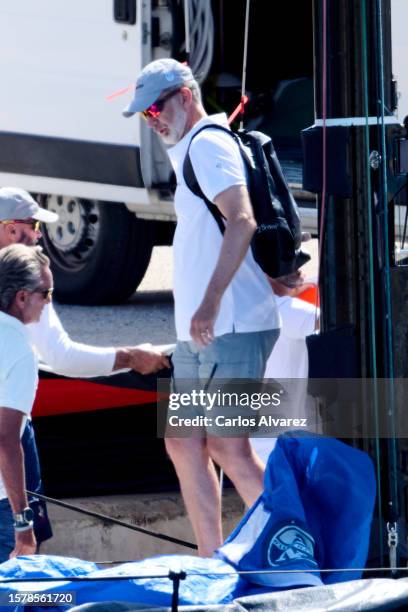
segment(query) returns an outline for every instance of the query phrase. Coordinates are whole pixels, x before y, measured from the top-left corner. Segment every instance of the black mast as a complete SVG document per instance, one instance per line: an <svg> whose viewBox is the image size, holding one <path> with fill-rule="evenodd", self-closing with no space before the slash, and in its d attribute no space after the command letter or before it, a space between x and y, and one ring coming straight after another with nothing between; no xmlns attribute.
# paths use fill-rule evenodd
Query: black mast
<svg viewBox="0 0 408 612"><path fill-rule="evenodd" d="M395 265L393 204L395 195L405 189L407 168L403 168L404 131L393 114L396 107L396 89L392 74L390 0L314 0L315 104L316 125L303 132L304 156L304 187L318 193L319 220L323 219L321 267L320 271L321 327L323 333L347 327L350 331L356 366L352 376L371 379L401 377L408 375L408 317L405 317L408 281L408 268ZM388 410L389 438L381 441L365 441L362 446L371 453L377 465L380 503L378 513L380 557L383 538L382 528L388 522L396 525L400 514L398 489L406 477L398 471L397 461L404 449L397 448L394 430L394 389L390 385L390 394L379 410ZM350 354L338 355L340 378L342 361L350 360ZM326 150L326 180L323 181L323 146ZM372 419L374 414L368 410L363 418ZM326 186L324 199L321 193Z"/></svg>

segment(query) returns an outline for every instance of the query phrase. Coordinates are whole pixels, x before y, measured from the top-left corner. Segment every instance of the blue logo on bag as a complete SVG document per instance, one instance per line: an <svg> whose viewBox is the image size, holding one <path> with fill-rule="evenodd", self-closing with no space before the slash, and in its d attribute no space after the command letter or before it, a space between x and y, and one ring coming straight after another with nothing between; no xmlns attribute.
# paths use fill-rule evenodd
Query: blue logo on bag
<svg viewBox="0 0 408 612"><path fill-rule="evenodd" d="M303 529L293 523L282 527L272 535L267 552L267 560L269 565L273 567L277 567L301 561L318 567L314 557L314 550L315 542L311 535Z"/></svg>

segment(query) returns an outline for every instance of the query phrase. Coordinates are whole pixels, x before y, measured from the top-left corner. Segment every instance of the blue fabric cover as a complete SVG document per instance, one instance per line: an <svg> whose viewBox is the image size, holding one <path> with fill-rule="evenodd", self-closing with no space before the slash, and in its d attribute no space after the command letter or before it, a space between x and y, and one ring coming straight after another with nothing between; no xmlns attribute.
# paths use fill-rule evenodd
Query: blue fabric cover
<svg viewBox="0 0 408 612"><path fill-rule="evenodd" d="M338 582L360 577L359 573L351 574L339 569L365 567L375 492L374 470L370 459L366 454L336 440L317 437L304 437L296 433L296 437L285 435L280 437L269 459L265 476L265 491L220 549L218 558L208 559L178 555L166 555L101 570L92 562L62 557L40 555L12 559L0 565L0 578L61 577L61 582L16 583L0 584L0 594L27 591L55 592L76 591L76 604L106 601L122 601L170 606L174 584L167 577L169 570L186 572L188 576L180 585L180 604L200 605L223 604L243 596L269 592L278 589ZM135 580L106 580L102 582L73 582L68 577L80 576L108 578L137 575L164 577ZM252 574L240 579L234 570L274 569L283 571L277 574ZM310 573L311 569L333 568L331 573ZM287 569L302 570L296 573L287 573Z"/></svg>
<svg viewBox="0 0 408 612"><path fill-rule="evenodd" d="M327 584L360 578L361 573L342 572L340 568L363 568L367 558L371 523L376 491L375 477L372 462L367 454L335 439L316 436L310 437L295 432L280 436L268 460L265 476L265 489L262 495L218 551L219 556L234 565L238 570L303 570L302 573L254 574L249 578L259 584L290 588L309 585ZM307 573L312 569L334 569L327 573Z"/></svg>
<svg viewBox="0 0 408 612"><path fill-rule="evenodd" d="M43 555L34 555L10 560L0 565L0 579L11 578L47 577L62 578L62 582L37 582L0 584L0 598L6 593L30 591L41 592L57 592L76 591L76 605L90 602L121 601L170 606L173 590L173 584L167 576L170 570L175 571L185 570L189 576L180 583L180 604L198 604L207 605L230 602L237 597L267 592L271 590L252 586L238 576L230 565L218 559L204 559L191 556L175 555L166 555L140 561L123 564L113 568L101 569L94 563L77 559ZM68 580L63 581L64 577L83 576L90 578L106 578L118 576L141 576L165 576L166 577L94 582L75 582ZM57 608L45 607L48 612L67 609L67 607L61 606ZM40 611L40 607L30 606L30 612ZM22 612L23 606L14 609Z"/></svg>

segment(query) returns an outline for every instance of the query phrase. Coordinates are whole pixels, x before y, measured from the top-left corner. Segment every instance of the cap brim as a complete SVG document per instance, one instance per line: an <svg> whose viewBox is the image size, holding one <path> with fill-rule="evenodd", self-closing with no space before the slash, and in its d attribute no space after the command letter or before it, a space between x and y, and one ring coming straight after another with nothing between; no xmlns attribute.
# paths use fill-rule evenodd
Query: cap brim
<svg viewBox="0 0 408 612"><path fill-rule="evenodd" d="M34 214L32 216L33 219L46 223L50 223L55 222L57 221L59 217L58 214L47 210L43 208L39 208L39 210Z"/></svg>
<svg viewBox="0 0 408 612"><path fill-rule="evenodd" d="M122 115L127 118L132 116L137 113L142 111L148 108L158 99L163 90L164 89L160 89L155 91L148 94L144 92L144 95L138 95L138 91L135 95L133 99L129 104L122 112Z"/></svg>

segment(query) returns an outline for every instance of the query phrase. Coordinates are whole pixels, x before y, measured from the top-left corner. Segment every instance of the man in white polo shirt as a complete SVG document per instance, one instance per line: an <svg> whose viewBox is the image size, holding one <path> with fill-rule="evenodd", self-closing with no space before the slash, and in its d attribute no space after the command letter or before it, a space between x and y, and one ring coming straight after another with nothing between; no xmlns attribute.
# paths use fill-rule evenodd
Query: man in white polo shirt
<svg viewBox="0 0 408 612"><path fill-rule="evenodd" d="M185 380L209 383L214 378L232 380L242 378L256 379L263 377L266 361L279 334L280 323L272 291L264 274L254 260L249 246L256 227L248 191L244 165L238 146L230 135L218 129L205 129L194 138L189 149L190 159L199 184L206 197L217 207L225 219L225 231L223 235L203 201L189 190L183 177L183 165L192 136L204 126L218 124L229 128L225 114L208 116L202 104L200 89L189 67L172 59L161 59L146 65L137 79L133 100L124 111L125 117L141 112L149 127L170 147L168 151L177 179L175 198L177 225L173 245L175 314L177 337L177 346L173 358L175 388L179 389ZM247 437L225 437L207 429L207 438L183 438L167 437L166 446L177 472L184 499L195 534L200 555L210 557L223 540L221 522L220 497L214 461L223 468L248 506L252 505L263 489L263 466L253 451Z"/></svg>
<svg viewBox="0 0 408 612"><path fill-rule="evenodd" d="M36 542L33 529L33 511L29 508L25 487L24 457L21 440L27 419L30 415L38 382L37 361L30 344L26 325L38 321L44 306L51 301L53 283L48 259L39 247L30 248L24 245L13 245L0 250L0 526L0 562L12 556L34 554L36 550Z"/></svg>

